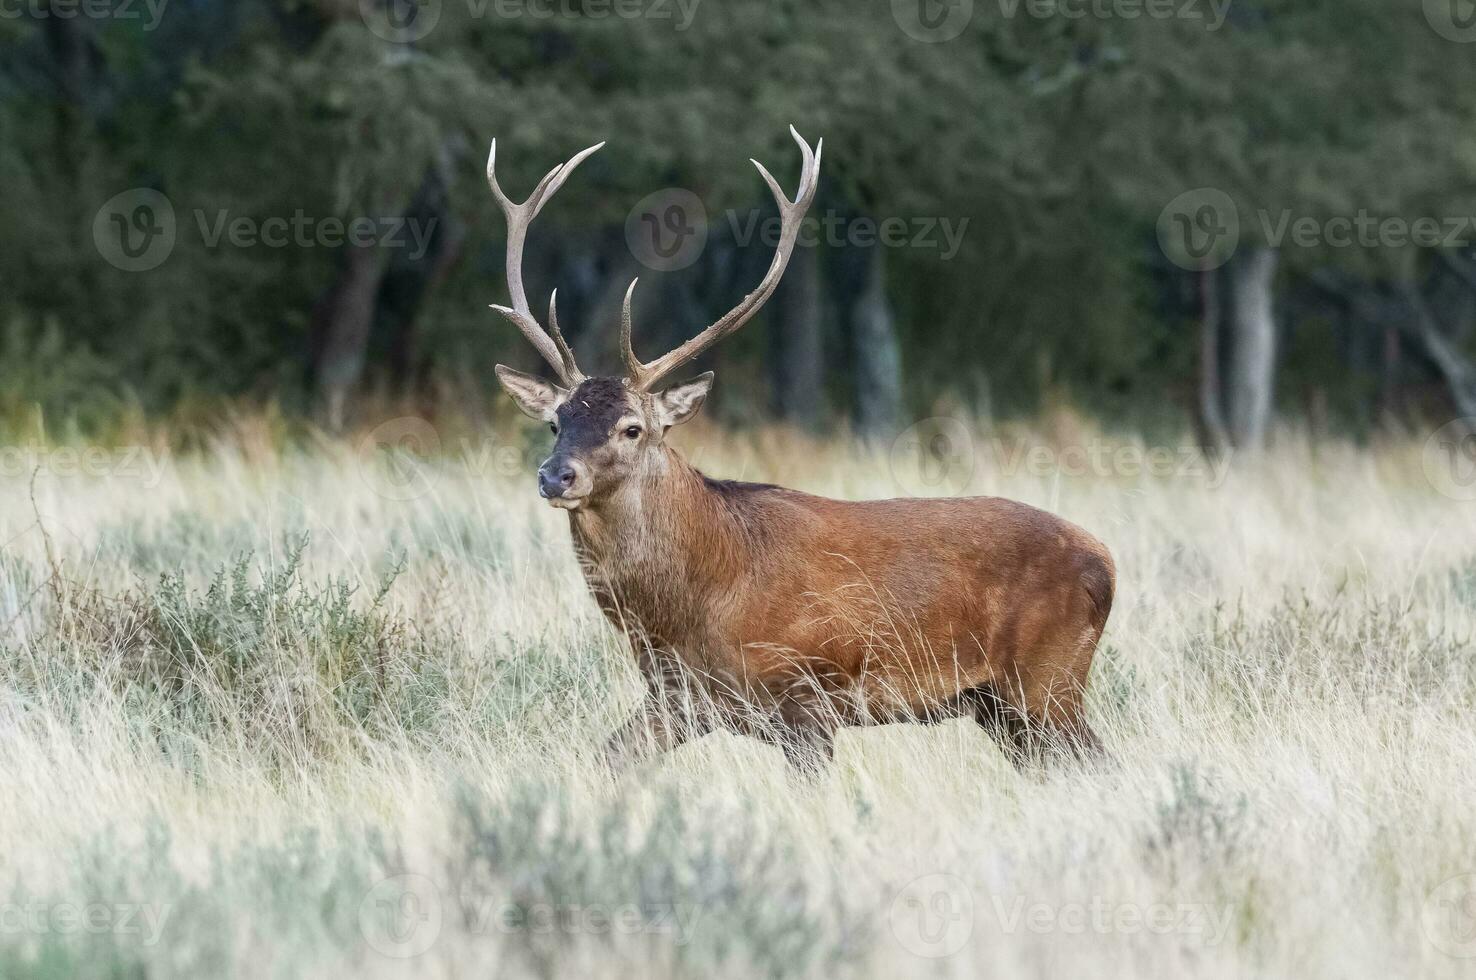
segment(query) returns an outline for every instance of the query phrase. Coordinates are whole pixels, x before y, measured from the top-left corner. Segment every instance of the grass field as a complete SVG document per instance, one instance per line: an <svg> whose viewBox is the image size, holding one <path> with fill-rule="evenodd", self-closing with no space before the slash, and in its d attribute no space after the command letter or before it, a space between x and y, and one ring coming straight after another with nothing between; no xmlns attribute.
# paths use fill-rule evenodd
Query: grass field
<svg viewBox="0 0 1476 980"><path fill-rule="evenodd" d="M1117 556L1119 597L1092 675L1089 709L1113 760L1099 767L1020 775L971 723L843 732L833 771L812 783L792 775L775 748L716 734L616 780L596 762L596 747L635 701L635 669L589 599L569 549L564 517L536 499L529 461L546 435L466 436L403 421L344 440L284 444L264 425L245 422L190 455L167 456L155 440L88 452L14 439L0 480L0 976L1091 976L1456 977L1476 972L1476 508L1438 490L1420 441L1359 449L1283 435L1269 457L1220 472L1171 447L1152 457L1071 422L973 435L923 428L922 445L948 439L947 460L918 461L918 432L871 452L766 431L740 437L699 429L681 441L707 471L855 498L925 491L1001 494L1050 508L1100 535ZM435 450L425 459L377 451L376 440Z"/></svg>

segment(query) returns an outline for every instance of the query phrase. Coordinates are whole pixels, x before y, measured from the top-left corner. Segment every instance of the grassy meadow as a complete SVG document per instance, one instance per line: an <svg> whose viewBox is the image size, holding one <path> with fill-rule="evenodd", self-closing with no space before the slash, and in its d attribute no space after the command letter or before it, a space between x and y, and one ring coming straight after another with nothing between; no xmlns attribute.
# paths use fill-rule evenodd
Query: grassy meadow
<svg viewBox="0 0 1476 980"><path fill-rule="evenodd" d="M597 747L635 703L635 667L586 594L562 515L537 499L532 472L547 433L393 422L342 438L283 438L268 421L244 419L181 453L149 431L104 447L13 436L0 464L0 974L7 977L1084 976L1458 977L1476 970L1476 506L1456 498L1419 438L1358 447L1282 433L1269 455L1221 470L1174 446L1149 449L1064 417L1026 429L930 422L883 447L813 442L782 432L683 431L677 441L707 472L857 499L932 492L1006 495L1054 510L1101 536L1118 561L1119 596L1092 675L1089 711L1111 754L1106 764L1019 774L971 722L844 731L833 770L812 782L794 775L776 748L718 733L616 779L598 764Z"/></svg>

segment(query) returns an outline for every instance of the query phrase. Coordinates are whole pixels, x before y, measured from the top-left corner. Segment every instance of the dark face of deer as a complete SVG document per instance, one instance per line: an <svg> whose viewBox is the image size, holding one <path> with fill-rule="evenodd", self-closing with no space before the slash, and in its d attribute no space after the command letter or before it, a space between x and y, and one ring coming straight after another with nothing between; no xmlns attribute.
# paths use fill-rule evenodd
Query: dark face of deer
<svg viewBox="0 0 1476 980"><path fill-rule="evenodd" d="M490 188L507 221L506 272L510 306L493 306L510 320L553 369L564 388L498 364L497 377L525 414L549 424L558 438L552 454L539 468L539 491L552 505L571 510L593 506L637 477L659 471L666 459L662 448L666 431L692 417L700 408L714 380L710 372L690 382L657 391L663 381L749 321L775 291L796 243L800 225L815 196L823 140L813 150L791 126L790 131L802 154L802 174L795 200L789 200L767 169L753 161L774 196L782 220L774 259L760 284L727 313L670 352L643 363L632 348L632 302L636 281L627 290L622 308L620 347L626 374L625 378L586 378L557 324L556 291L550 295L547 325L540 324L529 306L522 275L523 249L530 223L576 167L604 144L589 147L547 173L526 200L518 204L506 195L496 177L496 141L492 145L486 170Z"/></svg>
<svg viewBox="0 0 1476 980"><path fill-rule="evenodd" d="M710 372L692 381L657 393L640 392L621 378L600 377L583 380L570 391L523 373L499 366L497 372L500 382L525 414L549 424L557 438L551 454L538 468L538 492L554 506L570 510L597 504L632 478L660 464L661 448L667 431L697 414L714 380Z"/></svg>

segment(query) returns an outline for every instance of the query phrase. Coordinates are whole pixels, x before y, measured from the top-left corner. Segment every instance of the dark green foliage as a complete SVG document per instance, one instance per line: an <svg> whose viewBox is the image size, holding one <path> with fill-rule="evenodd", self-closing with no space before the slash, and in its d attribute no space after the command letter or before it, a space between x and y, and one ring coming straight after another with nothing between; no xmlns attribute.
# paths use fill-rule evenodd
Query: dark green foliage
<svg viewBox="0 0 1476 980"><path fill-rule="evenodd" d="M727 210L768 206L745 158L756 156L788 182L793 153L784 127L826 137L825 181L817 214L968 222L959 253L945 260L935 248L896 247L886 262L913 409L928 410L942 386L998 411L1029 409L1062 392L1100 413L1184 416L1195 353L1193 282L1156 250L1154 222L1178 192L1210 185L1236 200L1246 243L1265 239L1262 215L1452 217L1476 214L1475 63L1408 5L1375 0L1235 2L1223 26L1198 17L1042 17L978 2L966 31L946 44L921 44L902 32L888 4L827 0L701 2L691 20L586 16L576 4L553 16L500 16L498 4L443 3L437 29L414 45L388 44L366 28L352 3L214 0L169 4L156 30L125 19L78 20L64 29L85 58L59 60L42 19L6 19L0 30L0 179L7 191L0 231L0 418L18 422L34 409L96 429L122 406L185 411L223 395L305 406L314 310L342 267L342 247L211 243L223 220L405 216L430 170L448 173L446 220L467 230L458 258L417 302L410 375L488 390L493 360L532 364L530 351L485 308L501 298L501 223L480 176L488 138L498 136L505 184L519 197L548 166L584 144L611 139L543 217L535 238L535 307L558 278L567 297L590 268L612 277L629 257L608 248L637 199L663 186L693 188L721 234ZM1361 426L1373 422L1365 357L1345 345L1329 353L1322 331L1368 329L1328 306L1287 322L1288 407L1302 409L1301 388L1333 389L1332 406ZM89 233L102 202L131 187L161 190L175 206L179 240L165 264L141 274L105 263ZM1417 275L1434 260L1430 249L1285 247L1288 287L1330 265L1378 282ZM695 317L724 310L746 287L698 266L669 277L696 297L682 311ZM587 309L569 314L591 360L609 359L609 323L578 322ZM389 303L374 327L366 389L386 379ZM766 344L747 335L719 354L739 378L764 356ZM650 345L698 325L649 323ZM848 388L847 358L834 357L830 386ZM833 295L827 316L839 322L850 297ZM758 410L747 402L734 384L732 412ZM827 343L842 355L848 342L837 326ZM1429 367L1411 358L1413 377L1429 380Z"/></svg>

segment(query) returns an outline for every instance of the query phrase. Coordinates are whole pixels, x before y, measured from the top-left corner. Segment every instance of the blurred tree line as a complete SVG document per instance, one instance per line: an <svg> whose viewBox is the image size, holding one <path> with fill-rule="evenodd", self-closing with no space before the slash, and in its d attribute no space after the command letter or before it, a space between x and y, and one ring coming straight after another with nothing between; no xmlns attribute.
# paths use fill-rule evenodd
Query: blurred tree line
<svg viewBox="0 0 1476 980"><path fill-rule="evenodd" d="M1441 33L1418 0L1173 0L1171 16L1120 16L1132 3L977 2L958 37L932 44L907 31L906 0L258 0L109 0L78 16L79 0L23 0L0 16L0 410L93 422L121 409L174 413L244 397L339 422L361 397L387 397L474 410L490 398L495 360L533 368L537 357L487 305L505 301L501 219L483 180L487 142L496 135L503 186L521 198L545 170L587 145L609 139L534 224L525 268L535 309L557 285L562 319L584 366L612 370L620 296L639 274L637 350L651 357L718 317L759 280L771 251L753 225L773 209L747 158L763 160L791 192L799 170L787 126L826 142L815 247L799 249L781 289L757 322L712 354L723 371L717 407L731 421L778 417L818 431L843 423L879 435L941 403L992 414L1028 413L1059 400L1138 425L1195 425L1207 444L1256 446L1278 414L1351 433L1476 413L1476 49ZM634 204L663 187L691 190L706 211L707 245L689 266L662 274L646 267L627 233ZM158 233L158 209L107 214L106 203L144 188L162 193L173 212L173 245L159 265L133 272L111 249ZM1388 219L1435 221L1440 235L1395 234ZM378 232L352 241L340 227L359 219Z"/></svg>

